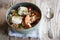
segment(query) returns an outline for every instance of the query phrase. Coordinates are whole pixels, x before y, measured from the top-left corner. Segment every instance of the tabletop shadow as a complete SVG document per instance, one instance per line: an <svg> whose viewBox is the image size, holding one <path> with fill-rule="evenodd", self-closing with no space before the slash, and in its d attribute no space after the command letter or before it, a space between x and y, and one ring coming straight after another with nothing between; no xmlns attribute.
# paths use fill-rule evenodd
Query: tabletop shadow
<svg viewBox="0 0 60 40"><path fill-rule="evenodd" d="M5 21L3 24L0 24L0 33L8 35L8 25Z"/></svg>

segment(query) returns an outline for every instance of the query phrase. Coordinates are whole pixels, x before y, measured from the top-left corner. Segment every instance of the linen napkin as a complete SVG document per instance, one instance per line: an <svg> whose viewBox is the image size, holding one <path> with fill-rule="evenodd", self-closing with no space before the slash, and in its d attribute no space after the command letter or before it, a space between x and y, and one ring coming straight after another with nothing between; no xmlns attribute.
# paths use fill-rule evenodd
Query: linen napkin
<svg viewBox="0 0 60 40"><path fill-rule="evenodd" d="M10 29L8 33L9 36L21 37L27 37L38 38L38 32L39 34L38 29L35 30L28 33L22 34L17 32Z"/></svg>

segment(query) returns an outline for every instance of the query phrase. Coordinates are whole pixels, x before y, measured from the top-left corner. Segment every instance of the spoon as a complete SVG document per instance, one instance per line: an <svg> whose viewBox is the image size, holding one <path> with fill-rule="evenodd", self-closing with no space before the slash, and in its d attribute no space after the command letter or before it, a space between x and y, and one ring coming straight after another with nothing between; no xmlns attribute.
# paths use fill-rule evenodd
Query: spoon
<svg viewBox="0 0 60 40"><path fill-rule="evenodd" d="M50 9L52 8L48 9L48 11L46 15L46 17L49 21L53 18L54 14L52 9Z"/></svg>
<svg viewBox="0 0 60 40"><path fill-rule="evenodd" d="M54 14L53 10L51 8L49 9L48 10L46 17L49 22L48 23L49 30L48 31L48 36L51 40L53 37L53 35L51 29L51 24L50 20L53 18Z"/></svg>

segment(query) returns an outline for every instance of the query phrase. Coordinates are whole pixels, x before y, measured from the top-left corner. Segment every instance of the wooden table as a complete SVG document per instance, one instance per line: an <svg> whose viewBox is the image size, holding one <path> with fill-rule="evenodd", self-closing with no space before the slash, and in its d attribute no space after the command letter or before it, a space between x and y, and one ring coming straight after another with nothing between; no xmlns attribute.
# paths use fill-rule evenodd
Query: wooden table
<svg viewBox="0 0 60 40"><path fill-rule="evenodd" d="M60 0L0 0L0 40L40 40L36 38L23 38L25 39L22 38L10 37L7 35L8 31L7 33L8 26L5 20L5 15L8 8L13 5L20 2L30 2L35 4L41 9L42 13L42 20L44 21L41 21L41 28L39 28L43 30L43 34L41 31L42 35L42 36L41 40L48 40L47 34L46 30L47 31L46 27L47 29L47 22L48 22L46 18L45 19L46 10L44 9L45 7L46 6L42 4L48 3L48 6L52 8L54 12L54 16L51 20L50 23L51 21L51 28L53 35L53 39L48 39L51 40L60 40ZM42 27L43 27L43 28L42 29Z"/></svg>

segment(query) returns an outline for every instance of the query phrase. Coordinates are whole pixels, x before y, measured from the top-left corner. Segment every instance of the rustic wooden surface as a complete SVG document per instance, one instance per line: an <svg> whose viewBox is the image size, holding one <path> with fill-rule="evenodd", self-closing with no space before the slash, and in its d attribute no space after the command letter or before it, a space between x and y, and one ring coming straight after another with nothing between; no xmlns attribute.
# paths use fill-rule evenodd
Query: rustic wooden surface
<svg viewBox="0 0 60 40"><path fill-rule="evenodd" d="M35 4L41 9L42 13L42 17L40 27L41 27L40 30L42 30L38 32L40 32L40 39L41 40L60 40L60 0L0 0L0 40L39 40L39 39L35 38L22 38L10 37L6 34L8 33L7 30L8 26L5 20L5 15L8 8L13 5L20 2L30 2ZM54 12L54 16L51 20L51 28L53 36L53 38L51 39L48 38L47 35L47 22L48 22L46 18L45 17L46 11L45 7L46 9L45 3L48 3L48 6L52 8Z"/></svg>

